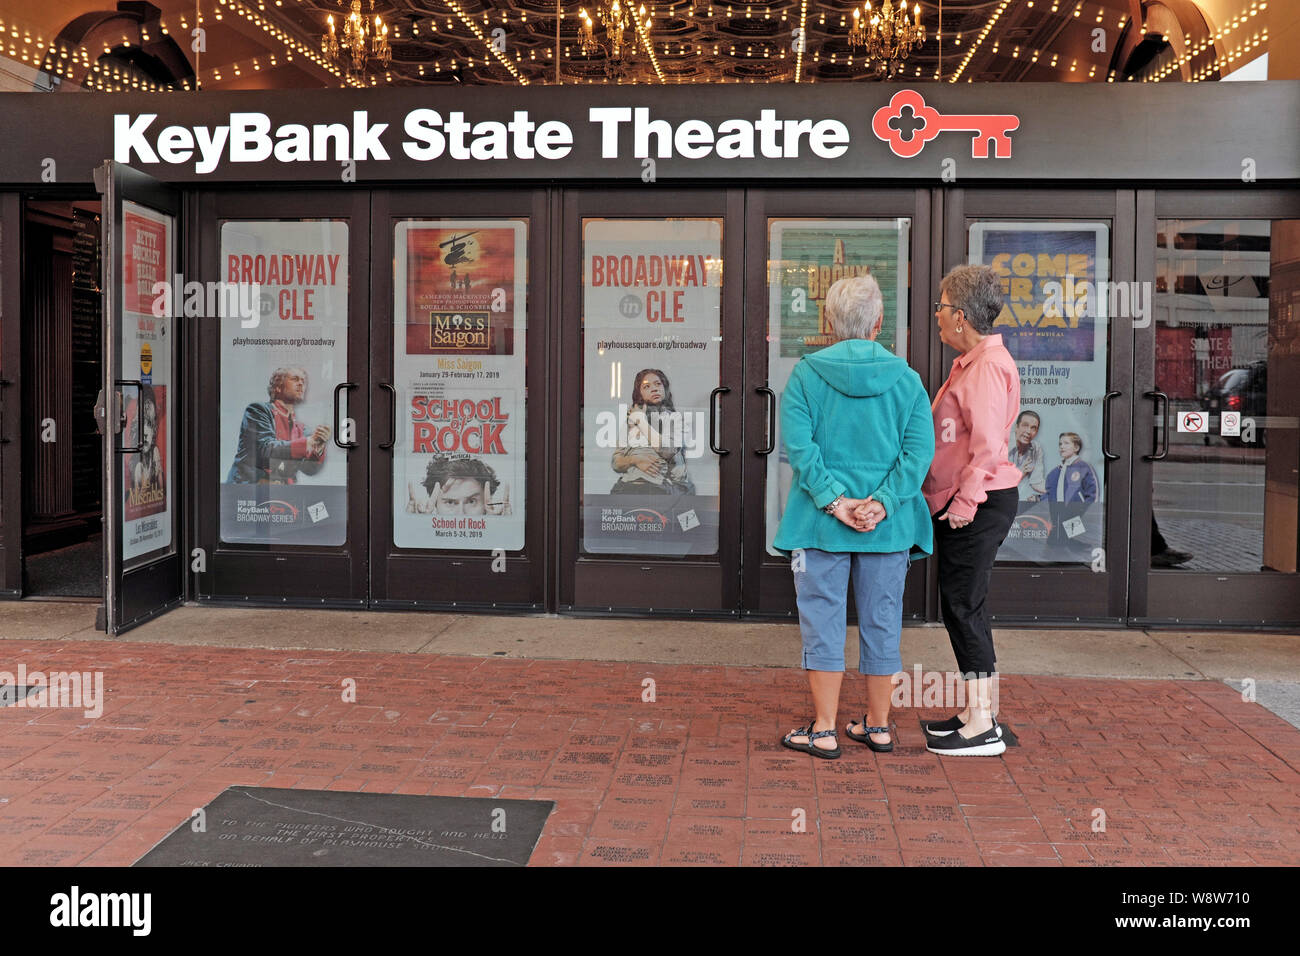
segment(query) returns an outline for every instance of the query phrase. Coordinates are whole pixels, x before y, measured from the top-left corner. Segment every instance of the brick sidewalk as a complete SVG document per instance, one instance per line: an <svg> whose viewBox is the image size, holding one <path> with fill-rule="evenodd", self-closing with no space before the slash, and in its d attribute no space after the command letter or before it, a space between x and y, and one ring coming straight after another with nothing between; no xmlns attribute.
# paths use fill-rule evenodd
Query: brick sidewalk
<svg viewBox="0 0 1300 956"><path fill-rule="evenodd" d="M806 718L810 708L805 676L800 670L187 647L123 642L4 641L4 669L104 671L106 698L102 718L86 719L80 709L0 708L0 855L9 865L130 864L228 785L248 785L555 800L532 864L992 864L1077 865L1300 864L1300 732L1221 683L1004 677L1001 712L1023 742L1000 758L939 758L925 751L917 719L947 712L899 710L896 753L879 756L842 736L843 758L824 761L782 749L777 738ZM839 724L861 716L858 679L849 677ZM356 704L341 700L347 678L356 681ZM646 677L655 680L655 702L641 701ZM1105 832L1092 830L1097 808L1105 812ZM807 832L794 831L801 810Z"/></svg>

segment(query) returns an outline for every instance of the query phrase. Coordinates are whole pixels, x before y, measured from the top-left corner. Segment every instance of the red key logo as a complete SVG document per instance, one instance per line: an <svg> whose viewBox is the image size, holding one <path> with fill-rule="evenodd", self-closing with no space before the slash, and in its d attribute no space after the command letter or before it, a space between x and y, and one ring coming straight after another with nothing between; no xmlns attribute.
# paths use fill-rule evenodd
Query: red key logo
<svg viewBox="0 0 1300 956"><path fill-rule="evenodd" d="M893 154L903 158L910 158L919 154L925 144L945 131L973 132L972 158L988 158L990 142L996 158L1009 158L1011 154L1010 133L1020 126L1019 116L990 114L952 115L945 116L926 104L921 94L914 90L901 90L892 97L888 106L880 108L873 116L872 129L876 136L889 144ZM910 130L909 136L903 136L905 128Z"/></svg>

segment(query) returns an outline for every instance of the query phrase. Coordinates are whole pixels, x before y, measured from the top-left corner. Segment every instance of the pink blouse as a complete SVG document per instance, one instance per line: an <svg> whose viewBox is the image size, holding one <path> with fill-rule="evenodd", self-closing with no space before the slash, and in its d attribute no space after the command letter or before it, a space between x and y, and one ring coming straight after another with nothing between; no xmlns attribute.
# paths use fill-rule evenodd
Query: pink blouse
<svg viewBox="0 0 1300 956"><path fill-rule="evenodd" d="M936 453L921 490L933 515L953 498L947 513L973 520L977 506L986 500L988 491L1016 487L1023 476L1019 468L1009 461L1009 433L1019 412L1020 386L1018 370L999 333L987 335L980 343L954 360L949 376L931 404L936 440Z"/></svg>

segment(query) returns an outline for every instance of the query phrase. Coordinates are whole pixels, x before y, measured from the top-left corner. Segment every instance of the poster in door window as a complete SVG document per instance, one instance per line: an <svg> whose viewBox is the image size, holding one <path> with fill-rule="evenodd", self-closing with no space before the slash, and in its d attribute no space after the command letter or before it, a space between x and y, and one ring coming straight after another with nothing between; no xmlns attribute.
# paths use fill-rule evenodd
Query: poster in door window
<svg viewBox="0 0 1300 956"><path fill-rule="evenodd" d="M394 458L393 541L398 548L519 551L525 544L525 409L527 258L527 221L518 220L401 221L395 228L394 317L394 377L397 407Z"/></svg>
<svg viewBox="0 0 1300 956"><path fill-rule="evenodd" d="M1009 459L1021 468L1018 514L998 555L998 560L1043 563L1081 563L1104 568L1105 464L1102 449L1102 401L1107 389L1107 331L1113 307L1122 315L1142 303L1133 301L1129 282L1119 289L1109 282L1109 225L1085 222L981 222L970 225L970 262L989 265L1001 276L1005 303L993 327L1016 362L1021 384L1020 410L1008 438Z"/></svg>
<svg viewBox="0 0 1300 956"><path fill-rule="evenodd" d="M716 554L718 546L719 472L717 456L709 450L710 392L719 384L721 344L722 223L717 220L596 220L583 222L583 377L582 546L587 553L677 556Z"/></svg>
<svg viewBox="0 0 1300 956"><path fill-rule="evenodd" d="M123 236L119 262L122 279L123 308L120 344L122 379L141 383L119 387L125 406L126 423L120 439L124 447L135 449L119 457L123 483L122 558L129 563L172 548L173 475L168 453L172 446L171 413L172 347L174 332L171 300L162 291L161 283L170 282L173 271L173 217L124 201L122 219Z"/></svg>
<svg viewBox="0 0 1300 956"><path fill-rule="evenodd" d="M901 218L885 220L769 220L768 289L768 384L779 400L799 359L834 343L825 307L827 292L837 280L869 276L875 279L881 291L883 311L881 330L876 340L892 352L906 356L909 275L910 219ZM794 479L780 436L778 411L773 453L768 455L765 506L767 546L769 554L779 555L772 543Z"/></svg>
<svg viewBox="0 0 1300 956"><path fill-rule="evenodd" d="M347 452L335 444L334 386L346 380L349 282L348 224L337 220L224 222L221 229L222 279L232 286L257 288L253 315L230 314L221 316L220 397L221 539L226 542L276 545L342 545L347 539ZM338 419L345 428L349 420L346 400L341 394Z"/></svg>

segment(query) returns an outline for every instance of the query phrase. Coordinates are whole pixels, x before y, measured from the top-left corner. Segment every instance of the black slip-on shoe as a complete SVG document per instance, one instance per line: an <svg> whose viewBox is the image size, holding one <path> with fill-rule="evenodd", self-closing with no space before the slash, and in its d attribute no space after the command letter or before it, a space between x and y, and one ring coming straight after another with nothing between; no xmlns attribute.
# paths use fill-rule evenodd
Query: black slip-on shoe
<svg viewBox="0 0 1300 956"><path fill-rule="evenodd" d="M960 729L964 726L964 722L960 720L959 714L942 721L927 722L924 726L925 732L929 735L935 737L944 737Z"/></svg>
<svg viewBox="0 0 1300 956"><path fill-rule="evenodd" d="M927 741L927 751L944 755L994 756L1002 754L1007 747L995 725L982 733L977 734L970 738L963 737L960 733L954 732L942 737L932 738Z"/></svg>

